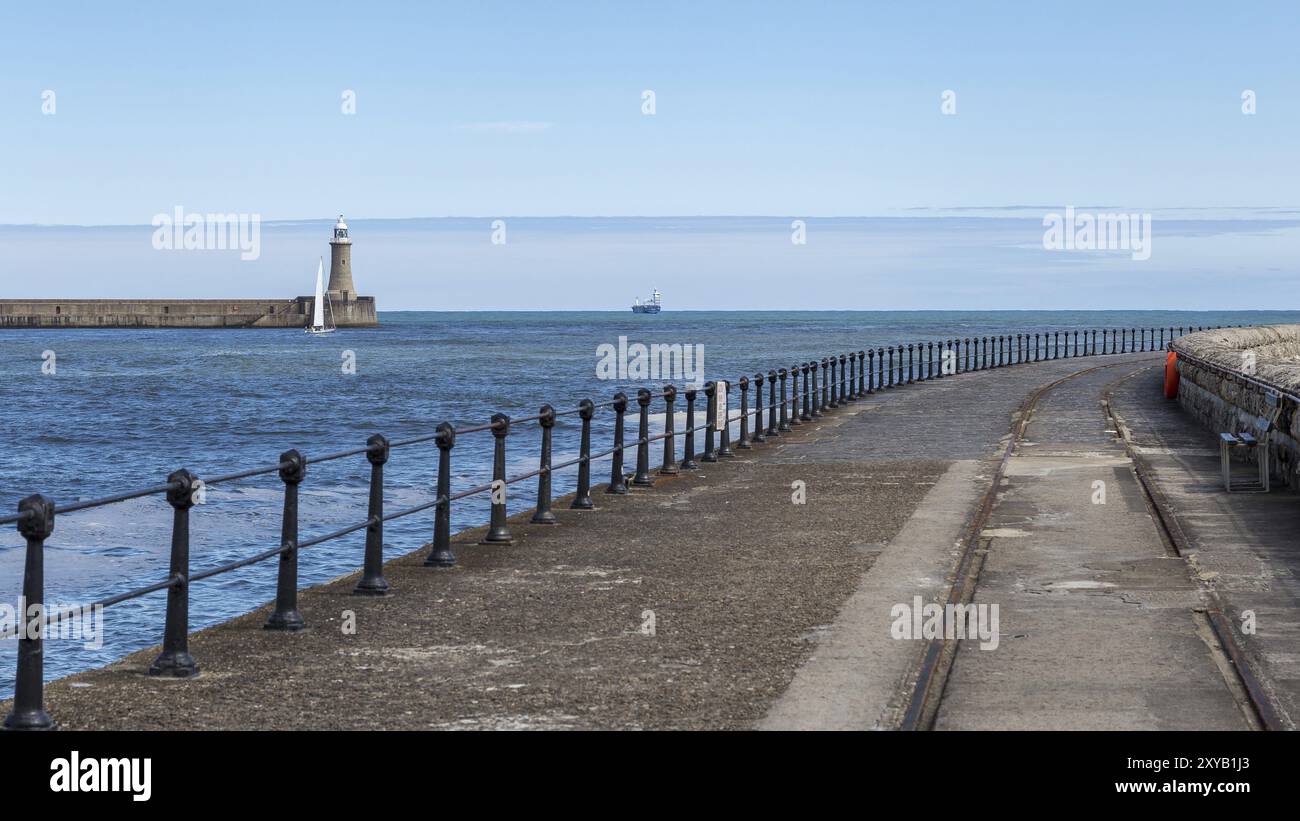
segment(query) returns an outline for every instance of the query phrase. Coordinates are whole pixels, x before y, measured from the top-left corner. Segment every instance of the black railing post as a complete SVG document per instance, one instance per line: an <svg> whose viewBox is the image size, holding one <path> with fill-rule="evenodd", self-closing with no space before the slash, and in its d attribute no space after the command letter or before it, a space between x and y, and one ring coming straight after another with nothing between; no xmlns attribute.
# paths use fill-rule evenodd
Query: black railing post
<svg viewBox="0 0 1300 821"><path fill-rule="evenodd" d="M605 490L606 494L622 495L628 493L626 478L624 474L624 432L625 422L624 418L628 403L628 397L621 391L615 394L612 406L615 411L616 419L615 424L610 481Z"/></svg>
<svg viewBox="0 0 1300 821"><path fill-rule="evenodd" d="M868 362L865 350L858 350L858 368L859 372L858 379L858 391L857 396L860 398L865 397L868 392L869 371L867 366Z"/></svg>
<svg viewBox="0 0 1300 821"><path fill-rule="evenodd" d="M636 469L631 485L641 487L648 487L654 484L649 471L649 408L652 398L652 392L643 387L637 390L637 401L639 408L638 435L636 455Z"/></svg>
<svg viewBox="0 0 1300 821"><path fill-rule="evenodd" d="M439 456L436 494L438 503L435 510L434 538L431 550L424 562L424 566L441 567L453 567L457 561L450 545L451 502L450 497L451 452L455 444L455 429L450 423L442 422L435 428L439 436L436 440ZM575 508L585 492L580 482L578 497L574 503Z"/></svg>
<svg viewBox="0 0 1300 821"><path fill-rule="evenodd" d="M851 401L849 386L846 369L849 357L844 354L839 355L840 378L838 384L839 391L838 398L838 404L845 405Z"/></svg>
<svg viewBox="0 0 1300 821"><path fill-rule="evenodd" d="M578 410L581 423L577 486L574 499L570 505L570 509L589 510L595 507L590 494L591 460L591 423L595 412L594 402L586 397L579 404Z"/></svg>
<svg viewBox="0 0 1300 821"><path fill-rule="evenodd" d="M819 363L814 360L810 364L812 386L811 391L811 408L810 417L819 419L822 415L821 410L821 402L818 384L818 371ZM824 369L825 365L824 358L819 365Z"/></svg>
<svg viewBox="0 0 1300 821"><path fill-rule="evenodd" d="M719 436L719 448L716 454L720 457L736 457L732 447L731 448L729 410L724 410L722 418L718 419L715 412L715 425L720 423ZM721 389L722 406L727 407L729 400L730 382L722 382ZM715 396L719 389L719 385L715 382Z"/></svg>
<svg viewBox="0 0 1300 821"><path fill-rule="evenodd" d="M552 436L556 418L555 409L549 404L543 404L539 410L538 424L541 430L541 435L535 512L529 521L534 524L556 524L557 520L552 510Z"/></svg>
<svg viewBox="0 0 1300 821"><path fill-rule="evenodd" d="M764 419L764 393L765 375L761 372L756 372L754 376L755 392L755 413L754 432L751 439L752 443L761 444L767 441ZM768 418L770 419L775 412L774 408L768 407Z"/></svg>
<svg viewBox="0 0 1300 821"><path fill-rule="evenodd" d="M190 510L194 505L199 480L189 471L181 469L168 476L168 484L172 486L166 494L167 503L173 508L173 521L167 599L162 651L151 664L148 671L150 675L186 678L197 674L200 670L188 650L188 604L190 533ZM296 564L294 578L296 584ZM293 609L296 616L296 605Z"/></svg>
<svg viewBox="0 0 1300 821"><path fill-rule="evenodd" d="M738 381L740 392L739 425L739 437L735 447L739 449L750 449L748 395L749 381L747 376L742 375ZM761 392L760 394L760 405L761 403Z"/></svg>
<svg viewBox="0 0 1300 821"><path fill-rule="evenodd" d="M778 423L774 414L769 420L769 436L789 431L793 426L803 424L800 420L800 366L796 362L788 370L790 385L788 395L784 378L782 378L780 390L781 418ZM780 376L785 377L787 369L780 369ZM774 372L769 372L769 381L775 378Z"/></svg>
<svg viewBox="0 0 1300 821"><path fill-rule="evenodd" d="M905 384L909 385L914 384L914 343L907 343L907 376ZM901 351L900 356L901 359Z"/></svg>
<svg viewBox="0 0 1300 821"><path fill-rule="evenodd" d="M390 456L390 444L388 438L376 433L367 440L366 457L371 466L368 506L368 525L366 529L365 550L363 562L363 574L353 591L354 595L382 596L388 592L389 586L383 575L383 509L384 467Z"/></svg>
<svg viewBox="0 0 1300 821"><path fill-rule="evenodd" d="M687 405L683 460L680 465L680 470L693 470L698 468L698 464L695 458L696 433L695 428L695 403L698 390L694 387L688 387L685 391L685 397Z"/></svg>
<svg viewBox="0 0 1300 821"><path fill-rule="evenodd" d="M44 589L44 542L53 532L55 516L55 504L41 495L31 495L18 504L19 518L17 529L26 542L23 587L15 625L19 631L13 704L2 725L9 730L53 730L56 726L43 705L43 641L45 634Z"/></svg>
<svg viewBox="0 0 1300 821"><path fill-rule="evenodd" d="M507 499L508 487L506 479L506 444L511 422L510 417L503 413L496 413L491 418L491 432L494 439L493 468L493 475L489 494L491 503L489 529L480 543L487 545L511 545L514 541L507 524Z"/></svg>
<svg viewBox="0 0 1300 821"><path fill-rule="evenodd" d="M869 349L867 353L868 358L867 379L867 394L874 394L876 391L875 365L876 353L874 349Z"/></svg>
<svg viewBox="0 0 1300 821"><path fill-rule="evenodd" d="M677 393L676 387L670 384L664 388L665 412L665 430L662 465L658 472L662 475L668 476L677 475L679 471L675 455L675 404Z"/></svg>
<svg viewBox="0 0 1300 821"><path fill-rule="evenodd" d="M716 409L716 383L710 380L705 383L704 388L706 403L705 449L700 461L710 463L718 461L718 455L715 446L715 436L717 427Z"/></svg>
<svg viewBox="0 0 1300 821"><path fill-rule="evenodd" d="M794 390L789 392L794 403L790 409L790 415L800 421L800 426L804 422L811 421L813 414L809 413L809 364L802 362L802 364L794 366L791 370L799 374L794 380Z"/></svg>
<svg viewBox="0 0 1300 821"><path fill-rule="evenodd" d="M279 557L275 608L264 625L264 629L296 631L304 628L304 621L297 607L299 486L305 479L307 461L296 449L281 454L280 461L284 466L280 468L279 474L284 486L281 546Z"/></svg>
<svg viewBox="0 0 1300 821"><path fill-rule="evenodd" d="M769 409L767 437L777 437L780 433L790 431L792 422L797 424L798 408L798 367L792 367L788 373L793 376L788 399L786 389L787 369L781 368L779 372L780 392L779 423L776 414L776 390L778 374L777 370L769 370L769 391L773 407ZM793 403L788 412L786 407Z"/></svg>
<svg viewBox="0 0 1300 821"><path fill-rule="evenodd" d="M836 374L837 368L837 357L833 355L827 360L823 360L824 377L823 394L823 407L828 410L838 407ZM829 363L829 373L826 372L827 362Z"/></svg>

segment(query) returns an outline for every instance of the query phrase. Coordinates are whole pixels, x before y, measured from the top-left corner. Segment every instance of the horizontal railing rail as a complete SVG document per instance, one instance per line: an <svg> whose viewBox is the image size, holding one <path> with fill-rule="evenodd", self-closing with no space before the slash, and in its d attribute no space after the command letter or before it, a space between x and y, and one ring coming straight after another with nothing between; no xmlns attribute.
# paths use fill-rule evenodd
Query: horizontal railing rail
<svg viewBox="0 0 1300 821"><path fill-rule="evenodd" d="M26 542L22 613L18 624L0 638L19 637L13 706L3 725L12 729L47 729L55 726L43 702L43 638L50 627L87 609L110 606L157 592L168 592L161 651L147 670L153 676L191 677L200 670L189 650L189 592L193 583L279 557L275 600L265 628L292 631L306 626L297 606L299 552L365 530L362 574L353 591L358 596L383 596L391 590L383 575L383 525L388 522L434 510L433 536L424 566L447 569L457 562L451 546L451 507L456 501L490 493L489 523L481 544L513 544L507 518L506 487L537 479L533 524L553 524L552 476L576 465L578 473L570 509L593 510L591 464L610 457L610 477L603 493L619 495L654 484L654 475L669 476L728 458L868 396L905 385L981 370L1067 358L1162 350L1171 339L1202 328L1177 327L1050 330L958 337L857 350L772 368L736 379L740 407L733 417L729 406L730 382L711 381L679 389L671 384L657 392L642 387L633 398L621 392L599 405L588 398L563 411L544 404L537 413L516 419L499 412L487 422L460 428L444 421L432 432L396 441L375 433L363 446L312 458L290 449L274 464L202 479L185 468L171 473L165 483L64 505L37 494L20 500L16 514L0 517L0 525L14 524ZM59 516L161 494L174 512L167 578L101 599L83 607L44 611L44 547ZM190 568L190 511L205 488L278 473L283 489L280 542L272 548L192 574ZM319 536L300 539L298 494L309 467L364 455L370 466L367 518ZM432 442L439 451L434 498L402 510L384 512L384 468L394 451ZM452 493L451 459L459 437L486 432L493 436L491 481ZM537 469L506 476L507 440L517 425L536 424L541 434ZM580 418L579 457L552 464L552 430L558 418L576 415ZM611 447L592 453L592 422L598 410L614 411ZM664 432L650 435L650 407L657 399L663 402ZM626 416L633 402L638 420L635 439L625 440ZM662 461L652 476L650 445L663 441ZM675 431L678 397L685 403L685 428ZM625 474L625 452L635 447L635 471ZM696 404L701 392L705 400L703 425L696 422ZM740 429L733 449L730 429L737 423ZM703 452L696 454L698 433L704 433ZM677 454L676 438L684 439L680 461Z"/></svg>

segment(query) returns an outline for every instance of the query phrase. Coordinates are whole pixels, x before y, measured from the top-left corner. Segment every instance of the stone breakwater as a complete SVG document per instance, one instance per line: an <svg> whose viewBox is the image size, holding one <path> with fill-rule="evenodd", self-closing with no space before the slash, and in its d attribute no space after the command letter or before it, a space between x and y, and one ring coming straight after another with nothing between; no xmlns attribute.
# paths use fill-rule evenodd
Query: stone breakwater
<svg viewBox="0 0 1300 821"><path fill-rule="evenodd" d="M1289 487L1300 487L1297 468L1300 464L1300 362L1300 323L1242 328L1227 328L1189 334L1171 342L1170 347L1179 357L1179 403L1204 425L1216 432L1256 432L1257 419L1273 411L1267 397L1270 392L1279 395L1281 410L1272 436L1271 450L1276 473L1284 477Z"/></svg>
<svg viewBox="0 0 1300 821"><path fill-rule="evenodd" d="M307 296L289 299L247 300L152 300L76 299L0 300L0 328L297 328L306 326L312 315L314 297ZM338 327L369 327L379 324L374 296L332 302L333 317Z"/></svg>

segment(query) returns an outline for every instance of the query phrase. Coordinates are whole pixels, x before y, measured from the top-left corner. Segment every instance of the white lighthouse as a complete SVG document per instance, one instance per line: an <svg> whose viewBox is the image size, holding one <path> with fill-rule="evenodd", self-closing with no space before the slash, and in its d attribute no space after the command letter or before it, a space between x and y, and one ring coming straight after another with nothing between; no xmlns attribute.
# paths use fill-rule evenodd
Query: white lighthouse
<svg viewBox="0 0 1300 821"><path fill-rule="evenodd" d="M331 301L346 302L355 300L357 296L353 281L350 263L351 253L351 242L343 215L339 215L338 220L334 227L331 242L331 264L328 290Z"/></svg>

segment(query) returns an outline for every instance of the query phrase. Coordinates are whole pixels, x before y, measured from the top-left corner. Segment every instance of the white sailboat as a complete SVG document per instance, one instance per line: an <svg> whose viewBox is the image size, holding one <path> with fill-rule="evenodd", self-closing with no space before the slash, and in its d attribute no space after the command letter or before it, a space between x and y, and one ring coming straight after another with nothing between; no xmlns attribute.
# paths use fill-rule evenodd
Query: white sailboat
<svg viewBox="0 0 1300 821"><path fill-rule="evenodd" d="M321 257L318 267L312 324L304 330L308 334L327 334L333 332L337 329L333 326L332 305L330 307L329 325L326 324L325 311L328 301L324 288L323 271L323 257Z"/></svg>

